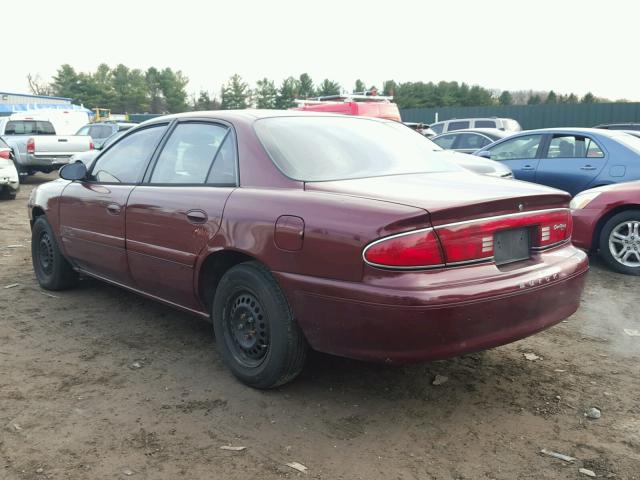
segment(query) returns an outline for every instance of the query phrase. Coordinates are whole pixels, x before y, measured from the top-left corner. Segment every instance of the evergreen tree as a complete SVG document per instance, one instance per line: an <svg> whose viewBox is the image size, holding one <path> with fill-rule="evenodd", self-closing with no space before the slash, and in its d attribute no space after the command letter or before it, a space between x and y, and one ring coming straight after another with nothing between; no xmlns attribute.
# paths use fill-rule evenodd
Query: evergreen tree
<svg viewBox="0 0 640 480"><path fill-rule="evenodd" d="M243 109L249 107L250 95L250 90L248 84L244 82L238 74L234 74L223 88L221 98L221 109Z"/></svg>
<svg viewBox="0 0 640 480"><path fill-rule="evenodd" d="M513 103L513 98L511 94L508 90L504 90L500 95L498 99L499 104L505 106L512 105Z"/></svg>
<svg viewBox="0 0 640 480"><path fill-rule="evenodd" d="M597 101L596 97L590 92L589 92L583 96L581 100L581 103L596 103Z"/></svg>
<svg viewBox="0 0 640 480"><path fill-rule="evenodd" d="M160 87L167 111L171 113L177 113L187 111L187 94L185 88L188 83L188 79L183 75L181 71L174 71L170 68L164 68L159 74L158 78Z"/></svg>
<svg viewBox="0 0 640 480"><path fill-rule="evenodd" d="M194 95L193 110L197 111L201 111L214 110L219 109L220 106L215 97L212 99L207 91L200 90L197 100Z"/></svg>
<svg viewBox="0 0 640 480"><path fill-rule="evenodd" d="M358 79L357 78L354 88L353 93L362 93L367 91L366 85L362 80Z"/></svg>
<svg viewBox="0 0 640 480"><path fill-rule="evenodd" d="M145 73L145 80L148 94L149 104L149 112L156 114L166 112L166 104L162 93L162 89L160 77L160 72L154 67L150 67Z"/></svg>
<svg viewBox="0 0 640 480"><path fill-rule="evenodd" d="M297 98L300 86L298 80L292 77L289 77L284 80L283 81L281 86L278 90L276 101L276 109L287 109L296 106L295 99Z"/></svg>
<svg viewBox="0 0 640 480"><path fill-rule="evenodd" d="M395 81L393 80L385 80L383 84L383 89L382 94L386 96L394 96L396 95L396 91L398 87Z"/></svg>
<svg viewBox="0 0 640 480"><path fill-rule="evenodd" d="M319 97L320 96L339 95L341 89L340 85L336 82L326 79L319 85L317 93Z"/></svg>
<svg viewBox="0 0 640 480"><path fill-rule="evenodd" d="M298 82L298 96L303 99L310 98L315 96L315 91L313 82L311 78L306 72L300 75Z"/></svg>
<svg viewBox="0 0 640 480"><path fill-rule="evenodd" d="M257 87L254 93L256 108L265 109L272 109L276 107L276 103L277 91L274 82L265 78L261 80L257 81Z"/></svg>
<svg viewBox="0 0 640 480"><path fill-rule="evenodd" d="M68 64L63 64L58 70L56 74L53 78L53 81L51 85L54 95L64 97L70 98L74 101L78 102L78 96L79 92L78 87L79 77L75 70Z"/></svg>
<svg viewBox="0 0 640 480"><path fill-rule="evenodd" d="M549 91L549 92L545 101L546 104L554 104L558 103L558 99L556 94L553 90Z"/></svg>
<svg viewBox="0 0 640 480"><path fill-rule="evenodd" d="M537 105L541 103L541 97L537 94L535 94L530 97L529 98L527 102L528 105Z"/></svg>

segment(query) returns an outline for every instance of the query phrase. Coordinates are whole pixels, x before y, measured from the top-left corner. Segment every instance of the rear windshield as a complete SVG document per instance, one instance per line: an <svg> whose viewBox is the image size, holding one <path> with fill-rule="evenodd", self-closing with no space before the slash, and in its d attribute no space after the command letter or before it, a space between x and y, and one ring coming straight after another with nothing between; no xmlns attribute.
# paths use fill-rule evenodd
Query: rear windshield
<svg viewBox="0 0 640 480"><path fill-rule="evenodd" d="M401 124L351 117L317 117L278 117L261 119L255 122L255 130L267 152L278 168L290 178L301 181L326 181L414 173L424 173L461 170L456 166L432 153L441 149L431 141Z"/></svg>
<svg viewBox="0 0 640 480"><path fill-rule="evenodd" d="M48 121L24 120L13 120L8 122L7 123L5 129L5 135L55 135L55 131L53 125Z"/></svg>
<svg viewBox="0 0 640 480"><path fill-rule="evenodd" d="M612 138L621 143L635 152L640 154L640 138L633 135L624 133L625 134L617 134L614 136Z"/></svg>

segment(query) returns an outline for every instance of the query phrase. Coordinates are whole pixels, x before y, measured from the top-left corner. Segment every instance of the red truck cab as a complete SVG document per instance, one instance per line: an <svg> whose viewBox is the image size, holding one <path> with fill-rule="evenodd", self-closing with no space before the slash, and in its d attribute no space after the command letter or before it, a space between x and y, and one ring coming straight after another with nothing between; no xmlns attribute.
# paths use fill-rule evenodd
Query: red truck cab
<svg viewBox="0 0 640 480"><path fill-rule="evenodd" d="M292 110L331 113L379 118L401 122L400 112L396 104L391 101L393 97L373 95L366 94L348 94L319 97L313 99L303 100L297 100L298 106L290 109Z"/></svg>

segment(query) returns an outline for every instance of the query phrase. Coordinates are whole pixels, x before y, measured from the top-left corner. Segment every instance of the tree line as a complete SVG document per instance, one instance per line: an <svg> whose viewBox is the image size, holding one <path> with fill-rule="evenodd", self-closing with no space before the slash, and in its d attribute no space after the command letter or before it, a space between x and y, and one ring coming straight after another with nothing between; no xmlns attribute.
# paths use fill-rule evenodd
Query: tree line
<svg viewBox="0 0 640 480"><path fill-rule="evenodd" d="M108 108L114 113L172 113L193 110L239 109L244 108L287 109L296 105L296 100L344 93L348 91L353 93L376 90L381 94L392 96L399 108L463 106L477 106L567 103L593 103L605 100L588 93L580 98L572 93L564 95L551 91L499 91L455 81L427 82L397 82L390 80L384 81L381 90L357 78L352 89L345 89L336 81L325 79L316 84L307 73L288 77L278 84L273 80L264 77L252 87L237 74L230 77L217 94L205 90L189 95L187 91L188 78L179 70L151 67L146 70L130 68L122 64L112 67L101 63L94 72L77 72L71 65L63 64L48 83L37 76L28 75L27 79L32 94L51 95L71 98L74 103L81 104L88 108Z"/></svg>

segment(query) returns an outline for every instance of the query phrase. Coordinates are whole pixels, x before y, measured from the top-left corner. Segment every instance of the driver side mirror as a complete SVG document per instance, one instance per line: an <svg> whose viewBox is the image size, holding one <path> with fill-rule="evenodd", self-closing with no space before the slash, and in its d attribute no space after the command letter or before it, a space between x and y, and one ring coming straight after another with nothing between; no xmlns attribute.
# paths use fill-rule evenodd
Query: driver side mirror
<svg viewBox="0 0 640 480"><path fill-rule="evenodd" d="M491 159L491 152L487 150L483 150L476 153L474 154L477 156L488 159Z"/></svg>
<svg viewBox="0 0 640 480"><path fill-rule="evenodd" d="M61 168L59 172L60 177L66 180L74 181L78 180L82 180L86 178L87 174L87 167L82 161L78 160L78 161L66 165Z"/></svg>

